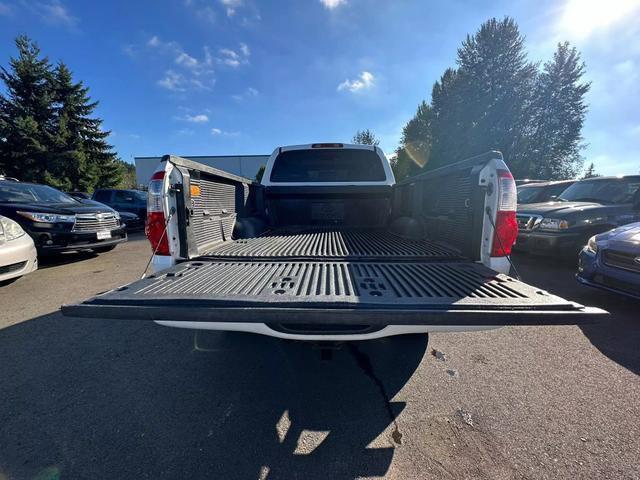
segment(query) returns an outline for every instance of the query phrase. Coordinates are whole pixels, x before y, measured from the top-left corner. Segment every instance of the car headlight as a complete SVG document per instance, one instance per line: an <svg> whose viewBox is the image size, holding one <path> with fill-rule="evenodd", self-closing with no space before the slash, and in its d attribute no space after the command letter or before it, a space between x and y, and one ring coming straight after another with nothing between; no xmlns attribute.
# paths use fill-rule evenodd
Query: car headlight
<svg viewBox="0 0 640 480"><path fill-rule="evenodd" d="M8 218L2 217L0 220L0 243L3 243L5 241L9 241L14 240L26 234L25 232L18 223Z"/></svg>
<svg viewBox="0 0 640 480"><path fill-rule="evenodd" d="M551 230L557 230L555 231L564 230L569 228L569 223L567 220L563 220L550 218L545 218L540 222L539 227L540 229Z"/></svg>
<svg viewBox="0 0 640 480"><path fill-rule="evenodd" d="M116 219L120 220L121 218L121 216L119 212L117 211L115 211L113 212Z"/></svg>
<svg viewBox="0 0 640 480"><path fill-rule="evenodd" d="M588 239L587 246L587 250L595 254L597 253L598 247L596 240L596 236L594 235Z"/></svg>
<svg viewBox="0 0 640 480"><path fill-rule="evenodd" d="M65 215L46 213L30 212L18 211L17 213L35 222L46 223L74 223L76 219L75 215Z"/></svg>

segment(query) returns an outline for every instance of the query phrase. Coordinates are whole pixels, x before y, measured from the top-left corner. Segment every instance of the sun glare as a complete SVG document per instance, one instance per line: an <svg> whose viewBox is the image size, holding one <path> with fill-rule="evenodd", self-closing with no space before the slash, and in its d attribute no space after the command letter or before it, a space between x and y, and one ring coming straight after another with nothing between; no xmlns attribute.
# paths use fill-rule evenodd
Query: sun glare
<svg viewBox="0 0 640 480"><path fill-rule="evenodd" d="M626 18L635 11L640 10L640 0L611 0L607 1L599 0L568 0L563 10L560 22L560 28L562 33L570 35L577 38L585 38L598 30L604 29Z"/></svg>

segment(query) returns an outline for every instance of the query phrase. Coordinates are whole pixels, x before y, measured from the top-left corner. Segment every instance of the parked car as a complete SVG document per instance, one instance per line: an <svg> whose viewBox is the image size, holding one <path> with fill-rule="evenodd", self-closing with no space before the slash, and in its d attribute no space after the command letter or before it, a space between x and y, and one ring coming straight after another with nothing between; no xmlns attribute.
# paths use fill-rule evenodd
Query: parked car
<svg viewBox="0 0 640 480"><path fill-rule="evenodd" d="M515 180L516 186L527 185L527 184L538 183L543 183L548 181L549 180L535 179L530 179L526 178L528 179L517 179Z"/></svg>
<svg viewBox="0 0 640 480"><path fill-rule="evenodd" d="M18 223L7 217L0 216L0 286L4 285L13 281L20 277L36 270L38 266L36 249L33 241L29 235L28 236Z"/></svg>
<svg viewBox="0 0 640 480"><path fill-rule="evenodd" d="M517 204L520 205L545 202L554 200L567 188L573 184L576 180L563 180L559 181L532 183L521 185L517 187Z"/></svg>
<svg viewBox="0 0 640 480"><path fill-rule="evenodd" d="M640 175L629 176L592 178L578 181L562 192L556 201L526 205L517 212L519 233L515 247L516 250L558 256L577 255L590 237L617 227L640 220Z"/></svg>
<svg viewBox="0 0 640 480"><path fill-rule="evenodd" d="M316 144L278 147L270 157L260 183L179 157L165 156L150 180L147 234L152 246L155 275L76 305L63 306L63 314L72 316L155 321L171 327L251 332L276 337L312 341L338 341L361 340L411 333L474 330L503 325L576 324L607 312L581 306L506 276L510 266L508 256L517 233L515 182L499 152L491 152L396 183L389 163L380 147L360 145Z"/></svg>
<svg viewBox="0 0 640 480"><path fill-rule="evenodd" d="M92 250L98 252L111 251L117 244L127 240L127 235L118 213L109 207L84 204L70 196L52 187L31 183L8 181L0 181L0 214L13 219L32 237L39 255L72 250Z"/></svg>
<svg viewBox="0 0 640 480"><path fill-rule="evenodd" d="M131 212L114 209L119 213L122 224L126 227L127 232L144 229L145 218L141 218L136 214ZM82 203L92 205L110 208L104 204L95 200L93 200L89 194L85 192L67 192L67 194L77 199Z"/></svg>
<svg viewBox="0 0 640 480"><path fill-rule="evenodd" d="M587 244L580 253L577 280L586 285L618 293L640 299L640 222L623 226L590 238Z"/></svg>
<svg viewBox="0 0 640 480"><path fill-rule="evenodd" d="M147 193L139 190L104 189L98 189L92 194L92 199L109 206L119 212L129 212L135 214L141 219L146 219L147 201Z"/></svg>
<svg viewBox="0 0 640 480"><path fill-rule="evenodd" d="M91 195L89 193L80 191L74 191L70 192L64 192L71 196L79 200L89 200L91 199Z"/></svg>

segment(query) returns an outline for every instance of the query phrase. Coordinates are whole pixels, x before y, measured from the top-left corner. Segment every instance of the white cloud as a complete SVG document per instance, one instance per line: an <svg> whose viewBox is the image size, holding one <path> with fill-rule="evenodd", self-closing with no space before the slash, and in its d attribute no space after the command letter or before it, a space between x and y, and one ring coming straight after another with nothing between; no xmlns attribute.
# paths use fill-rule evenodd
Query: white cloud
<svg viewBox="0 0 640 480"><path fill-rule="evenodd" d="M168 41L164 41L154 34L146 43L147 48L155 50L162 54L173 57L176 68L182 71L178 72L171 69L166 71L165 77L158 82L158 85L170 90L179 91L185 91L189 87L207 90L213 87L215 80L213 77L213 66L214 60L207 46L203 47L203 54L201 58L197 58L184 51L178 42ZM129 45L125 51L130 57L135 53L135 49Z"/></svg>
<svg viewBox="0 0 640 480"><path fill-rule="evenodd" d="M217 59L219 63L235 68L239 67L242 64L247 64L250 53L249 47L244 43L240 43L239 52L232 49L226 48L219 49L220 58Z"/></svg>
<svg viewBox="0 0 640 480"><path fill-rule="evenodd" d="M50 2L36 2L31 5L36 14L42 18L47 23L55 25L61 25L69 27L74 27L78 22L78 18L72 15L68 9L62 3L57 0L53 0Z"/></svg>
<svg viewBox="0 0 640 480"><path fill-rule="evenodd" d="M584 40L597 32L608 29L616 24L629 18L629 16L640 9L640 3L636 0L568 0L565 4L560 15L557 27L558 33L564 36L568 36L575 39Z"/></svg>
<svg viewBox="0 0 640 480"><path fill-rule="evenodd" d="M240 135L240 132L232 131L226 131L219 128L212 128L211 130L211 134L215 136L224 136L235 137Z"/></svg>
<svg viewBox="0 0 640 480"><path fill-rule="evenodd" d="M161 87L173 91L186 91L186 81L184 75L183 75L172 70L167 70L164 77L156 82Z"/></svg>
<svg viewBox="0 0 640 480"><path fill-rule="evenodd" d="M347 79L338 85L337 90L340 91L344 90L348 90L353 93L359 92L370 88L374 85L375 78L373 74L367 71L363 71L358 78L351 80Z"/></svg>
<svg viewBox="0 0 640 480"><path fill-rule="evenodd" d="M220 3L225 7L227 16L230 17L234 16L238 8L242 6L243 4L243 0L220 0Z"/></svg>
<svg viewBox="0 0 640 480"><path fill-rule="evenodd" d="M182 52L176 57L175 61L178 65L182 65L188 68L193 68L197 67L199 63L196 59L185 52Z"/></svg>
<svg viewBox="0 0 640 480"><path fill-rule="evenodd" d="M174 117L178 120L184 121L192 123L205 123L209 121L209 117L205 114L201 114L191 115L188 114L182 117Z"/></svg>
<svg viewBox="0 0 640 480"><path fill-rule="evenodd" d="M239 102L243 101L249 98L257 97L259 94L258 90L252 87L248 87L243 93L232 95L233 99Z"/></svg>
<svg viewBox="0 0 640 480"><path fill-rule="evenodd" d="M330 10L332 10L342 5L346 4L346 0L320 0L321 4L326 8Z"/></svg>

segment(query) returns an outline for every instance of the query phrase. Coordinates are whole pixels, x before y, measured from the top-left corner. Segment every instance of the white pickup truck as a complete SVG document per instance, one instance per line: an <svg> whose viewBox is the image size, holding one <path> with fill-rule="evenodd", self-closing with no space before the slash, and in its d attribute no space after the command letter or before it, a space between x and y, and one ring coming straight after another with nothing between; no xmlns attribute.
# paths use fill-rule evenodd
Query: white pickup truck
<svg viewBox="0 0 640 480"><path fill-rule="evenodd" d="M486 329L506 325L574 324L592 320L607 312L573 303L510 277L508 256L517 235L515 183L499 152L491 152L396 183L388 161L379 147L339 144L309 144L275 148L260 184L183 158L168 155L163 158L149 184L147 233L153 249L155 274L76 305L63 306L63 312L70 316L157 321L161 325L184 328L241 331L301 340L361 340L408 333Z"/></svg>

